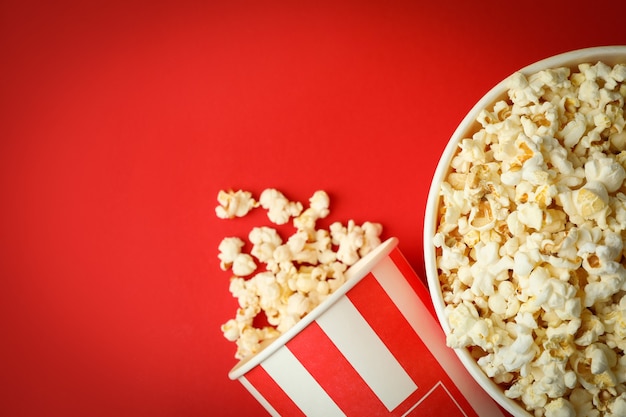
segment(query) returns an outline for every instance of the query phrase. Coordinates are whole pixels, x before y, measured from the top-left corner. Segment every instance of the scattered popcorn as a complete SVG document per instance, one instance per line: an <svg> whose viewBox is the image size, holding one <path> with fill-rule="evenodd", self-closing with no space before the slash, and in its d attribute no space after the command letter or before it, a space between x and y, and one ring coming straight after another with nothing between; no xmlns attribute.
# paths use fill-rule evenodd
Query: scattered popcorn
<svg viewBox="0 0 626 417"><path fill-rule="evenodd" d="M227 237L222 240L218 248L220 253L217 255L220 260L220 266L222 270L226 270L230 268L233 264L238 255L241 253L241 250L245 243L244 241L237 237Z"/></svg>
<svg viewBox="0 0 626 417"><path fill-rule="evenodd" d="M250 242L254 245L252 249L251 254L257 258L260 262L265 263L271 260L274 252L278 246L282 245L282 240L275 229L268 227L256 227L251 230L248 237Z"/></svg>
<svg viewBox="0 0 626 417"><path fill-rule="evenodd" d="M291 217L296 217L302 212L302 203L289 201L280 191L273 189L266 189L261 194L259 201L260 205L265 209L268 210L267 216L274 224L281 225L287 223Z"/></svg>
<svg viewBox="0 0 626 417"><path fill-rule="evenodd" d="M256 270L256 264L253 259L249 254L239 253L235 258L231 267L234 274L238 276L245 276L249 275Z"/></svg>
<svg viewBox="0 0 626 417"><path fill-rule="evenodd" d="M509 78L508 100L501 100L478 115L479 129L461 141L440 192L442 201L437 231L433 238L448 321L451 328L447 343L454 348L467 347L478 353L477 363L489 377L502 386L506 396L517 400L535 417L626 416L626 255L623 242L626 235L626 124L624 109L626 90L626 64L610 66L600 62L569 68L550 69L527 76L517 73ZM347 245L340 255L349 259L357 249ZM350 234L350 228L337 228L337 241Z"/></svg>
<svg viewBox="0 0 626 417"><path fill-rule="evenodd" d="M235 192L231 191L219 191L217 199L219 204L215 210L217 217L224 219L228 219L236 217L243 217L252 209L258 206L259 203L254 200L250 192L240 190Z"/></svg>
<svg viewBox="0 0 626 417"><path fill-rule="evenodd" d="M329 215L329 197L325 191L316 191L309 200L309 207L305 209L301 203L289 201L279 190L265 189L256 203L249 192L240 191L227 193L220 190L221 206L215 209L218 217L233 218L259 205L268 211L268 217L274 224L283 225L292 220L295 232L284 241L275 228L266 226L254 227L247 236L252 246L249 254L243 252L246 242L237 237L225 237L219 246L220 269L225 270L231 269L234 276L231 278L229 290L238 301L239 307L235 316L220 326L225 338L237 344L236 358L243 359L260 351L265 344L288 330L346 282L345 270L381 243L382 226L378 223L366 222L359 226L351 219L345 226L339 222L332 223L328 230L315 228L317 220L325 218ZM266 316L268 324L258 328L254 319L262 313Z"/></svg>

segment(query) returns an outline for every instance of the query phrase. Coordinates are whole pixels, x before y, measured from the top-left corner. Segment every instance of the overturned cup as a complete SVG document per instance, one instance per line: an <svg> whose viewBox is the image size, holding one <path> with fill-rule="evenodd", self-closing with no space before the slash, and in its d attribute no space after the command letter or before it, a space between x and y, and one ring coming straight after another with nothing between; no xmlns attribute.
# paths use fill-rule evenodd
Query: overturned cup
<svg viewBox="0 0 626 417"><path fill-rule="evenodd" d="M436 319L427 289L401 253L396 238L390 238L347 270L347 282L288 331L267 345L257 354L241 361L230 371L229 378L240 381L272 416L407 416L428 415L465 416L505 416L502 411L469 374L452 349L446 346L444 333Z"/></svg>

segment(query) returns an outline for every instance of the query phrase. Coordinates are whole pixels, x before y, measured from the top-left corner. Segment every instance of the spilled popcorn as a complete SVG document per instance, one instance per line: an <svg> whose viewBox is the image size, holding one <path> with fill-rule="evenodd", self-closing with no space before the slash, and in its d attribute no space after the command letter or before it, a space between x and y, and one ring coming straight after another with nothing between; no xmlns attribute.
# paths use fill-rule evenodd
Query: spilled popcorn
<svg viewBox="0 0 626 417"><path fill-rule="evenodd" d="M505 395L520 402L533 416L626 416L626 262L624 242L626 235L626 138L624 107L626 92L626 65L609 66L599 62L579 65L576 69L558 68L538 72L527 77L518 73L509 78L508 100L502 100L478 115L479 130L461 141L441 190L442 202L434 242L437 249L437 261L449 325L448 345L455 348L468 347L484 372L504 389Z"/></svg>
<svg viewBox="0 0 626 417"><path fill-rule="evenodd" d="M358 226L352 219L345 225L339 222L332 223L328 230L316 229L316 221L329 216L329 197L325 191L316 191L309 200L309 206L305 209L302 203L290 201L279 190L267 189L260 194L258 202L248 191L219 191L216 214L219 218L230 219L244 216L251 210L260 206L266 210L269 221L276 225L285 225L291 220L296 231L284 241L275 228L266 226L255 227L249 232L248 240L252 246L250 253L242 252L246 242L238 237L225 237L219 245L220 269L231 270L230 292L238 300L239 306L234 318L229 319L221 328L225 338L237 344L236 359L243 359L259 351L263 342L277 337L292 327L344 283L346 269L379 245L382 225L368 221ZM263 312L268 324L255 328L254 319Z"/></svg>

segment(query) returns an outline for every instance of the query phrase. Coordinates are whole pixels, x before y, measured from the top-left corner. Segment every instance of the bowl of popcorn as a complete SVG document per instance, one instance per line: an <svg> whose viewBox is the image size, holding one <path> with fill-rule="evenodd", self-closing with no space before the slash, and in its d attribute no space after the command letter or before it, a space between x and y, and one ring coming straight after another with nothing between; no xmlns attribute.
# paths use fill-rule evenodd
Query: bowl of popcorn
<svg viewBox="0 0 626 417"><path fill-rule="evenodd" d="M516 416L626 416L626 262L624 240L626 236L626 46L609 46L578 50L551 57L521 69L496 85L473 107L454 132L438 163L428 197L424 228L425 264L429 289L449 347L453 348L469 372L502 407Z"/></svg>

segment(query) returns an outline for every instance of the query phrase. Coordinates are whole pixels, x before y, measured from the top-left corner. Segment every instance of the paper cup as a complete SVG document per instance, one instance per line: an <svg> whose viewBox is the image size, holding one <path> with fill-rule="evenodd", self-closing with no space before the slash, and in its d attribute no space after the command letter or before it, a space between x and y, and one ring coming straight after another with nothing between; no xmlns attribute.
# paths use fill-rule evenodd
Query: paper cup
<svg viewBox="0 0 626 417"><path fill-rule="evenodd" d="M347 270L348 281L294 327L272 342L257 354L237 364L228 375L231 379L240 381L272 416L411 416L416 415L477 416L504 416L499 407L477 384L464 368L453 351L445 345L445 336L435 317L427 289L411 268L397 247L397 239L391 238Z"/></svg>

